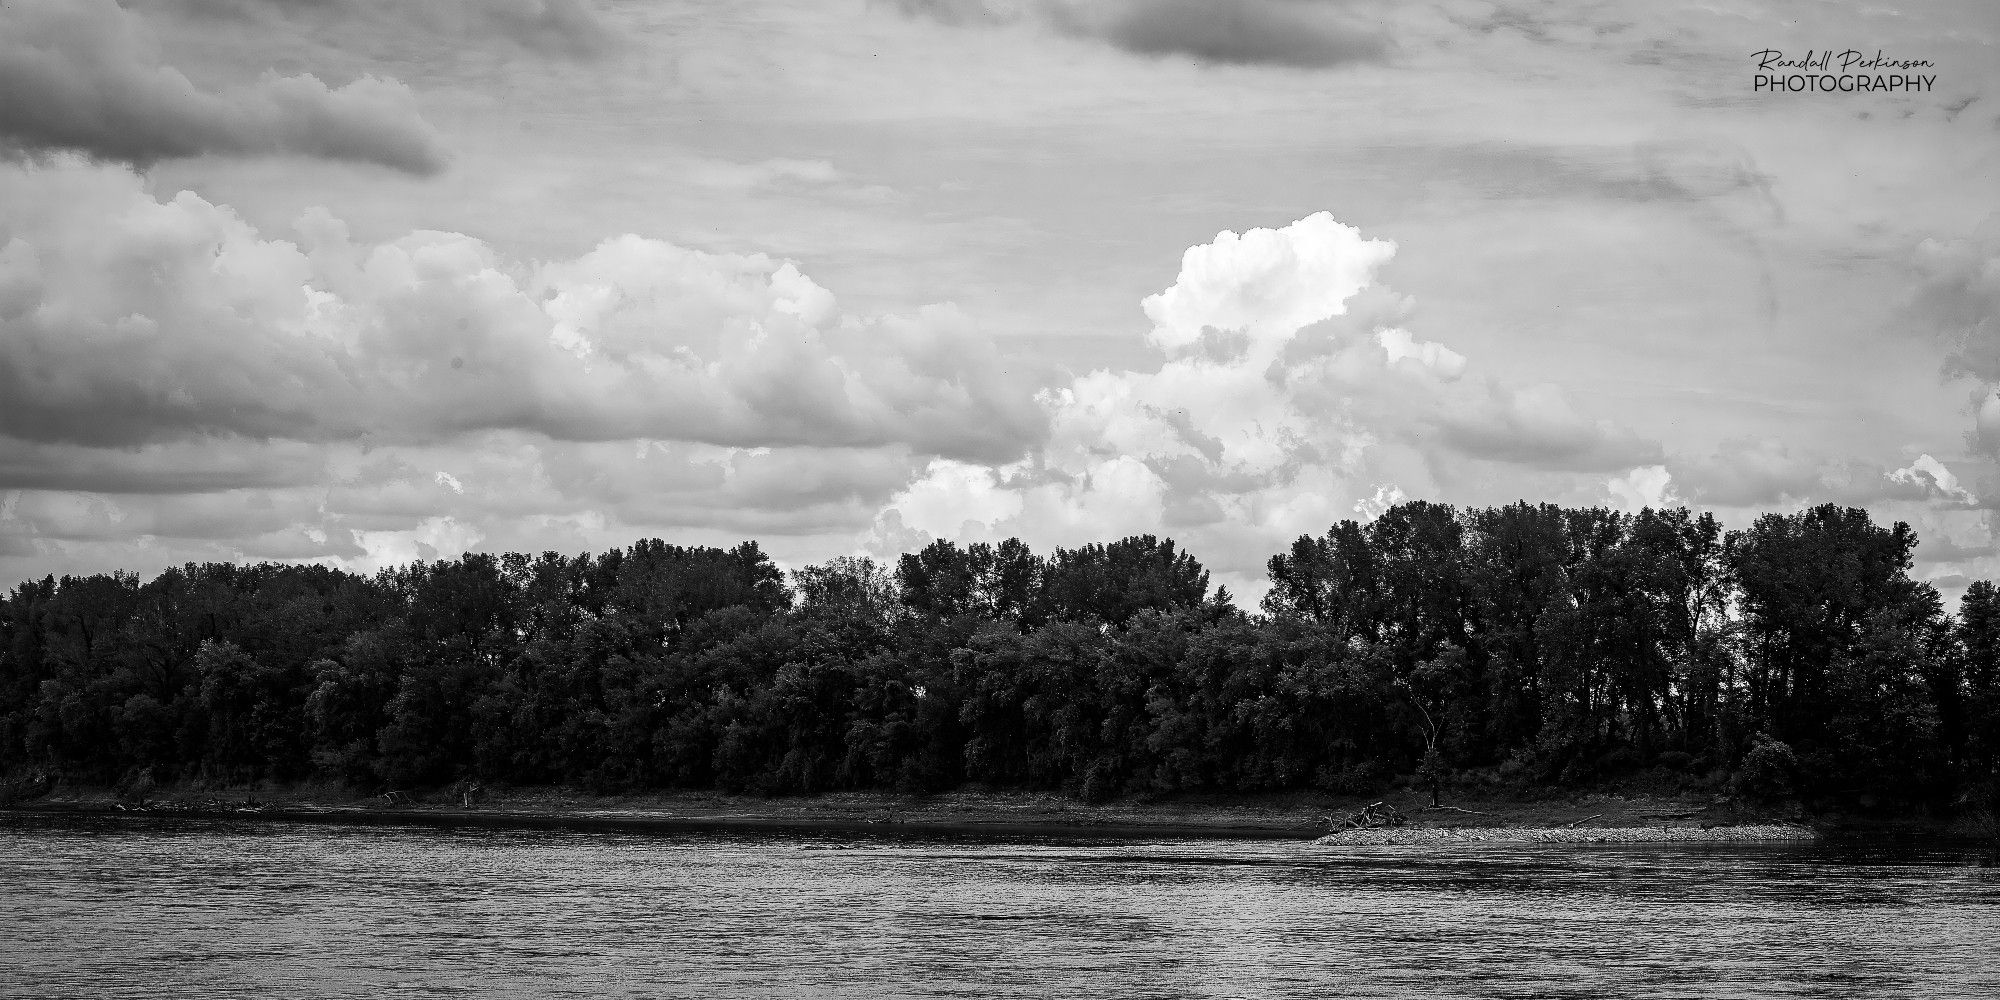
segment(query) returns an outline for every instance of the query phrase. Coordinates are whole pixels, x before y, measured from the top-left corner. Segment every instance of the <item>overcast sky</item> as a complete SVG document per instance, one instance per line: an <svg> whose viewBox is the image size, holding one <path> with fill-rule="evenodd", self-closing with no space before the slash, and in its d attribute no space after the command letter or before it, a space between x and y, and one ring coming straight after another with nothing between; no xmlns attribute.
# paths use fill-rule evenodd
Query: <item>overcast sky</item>
<svg viewBox="0 0 2000 1000"><path fill-rule="evenodd" d="M1740 527L1761 513L1834 500L1918 527L1920 575L1954 596L1967 579L2000 577L1991 522L2000 480L2000 6L1981 0L1891 6L1838 2L1380 3L1310 0L127 0L0 0L0 580L216 560L320 560L363 570L472 549L579 552L656 536L691 545L755 538L786 565L1018 535L1042 549L1145 532L1175 537L1245 598L1261 594L1263 561L1295 537L1409 497L1463 504L1693 505ZM1834 50L1930 61L1927 93L1757 93L1753 52Z"/></svg>

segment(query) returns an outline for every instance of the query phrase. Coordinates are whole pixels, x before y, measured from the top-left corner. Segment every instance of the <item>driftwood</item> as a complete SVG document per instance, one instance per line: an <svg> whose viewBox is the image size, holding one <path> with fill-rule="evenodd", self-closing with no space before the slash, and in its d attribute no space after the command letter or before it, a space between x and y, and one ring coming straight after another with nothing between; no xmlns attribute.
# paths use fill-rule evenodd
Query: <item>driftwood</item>
<svg viewBox="0 0 2000 1000"><path fill-rule="evenodd" d="M1432 806L1421 807L1427 810L1435 810L1450 811L1468 815L1485 816L1490 816L1491 814L1453 806L1436 805Z"/></svg>
<svg viewBox="0 0 2000 1000"><path fill-rule="evenodd" d="M1575 829L1579 827L1583 824L1591 820L1601 818L1603 814L1599 813L1588 816L1568 824L1569 829Z"/></svg>
<svg viewBox="0 0 2000 1000"><path fill-rule="evenodd" d="M1322 817L1329 832L1375 829L1403 826L1407 821L1405 816L1395 807L1384 802L1376 802L1365 806L1354 815L1342 817Z"/></svg>
<svg viewBox="0 0 2000 1000"><path fill-rule="evenodd" d="M459 800L460 804L463 808L473 808L483 801L485 791L482 785L477 782L465 779L452 784L447 791L450 796Z"/></svg>
<svg viewBox="0 0 2000 1000"><path fill-rule="evenodd" d="M1688 819L1693 818L1700 813L1706 811L1706 807L1676 812L1667 812L1645 813L1640 814L1641 818L1656 819Z"/></svg>
<svg viewBox="0 0 2000 1000"><path fill-rule="evenodd" d="M58 777L53 771L39 770L29 775L10 781L0 782L0 805L7 805L16 802L41 798L53 791L58 782Z"/></svg>

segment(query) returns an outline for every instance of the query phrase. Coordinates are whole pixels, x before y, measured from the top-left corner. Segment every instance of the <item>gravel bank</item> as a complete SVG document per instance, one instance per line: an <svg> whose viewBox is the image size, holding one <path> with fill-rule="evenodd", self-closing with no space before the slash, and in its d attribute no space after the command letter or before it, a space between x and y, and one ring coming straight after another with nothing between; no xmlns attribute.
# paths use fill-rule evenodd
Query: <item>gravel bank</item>
<svg viewBox="0 0 2000 1000"><path fill-rule="evenodd" d="M1661 827L1507 828L1384 828L1348 831L1319 838L1316 843L1324 845L1366 846L1495 843L1593 844L1688 842L1693 843L1806 842L1820 840L1820 833L1804 826L1772 824L1768 825Z"/></svg>

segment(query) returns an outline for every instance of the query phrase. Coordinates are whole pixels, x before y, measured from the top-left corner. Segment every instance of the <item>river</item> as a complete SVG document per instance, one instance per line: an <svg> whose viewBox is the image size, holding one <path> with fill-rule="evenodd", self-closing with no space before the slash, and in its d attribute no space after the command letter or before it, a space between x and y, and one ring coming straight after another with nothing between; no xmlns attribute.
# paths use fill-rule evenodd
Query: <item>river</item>
<svg viewBox="0 0 2000 1000"><path fill-rule="evenodd" d="M998 996L1239 997L2000 997L2000 867L1974 851L1802 846L1495 847L1486 849L1326 848L1306 843L1041 841L449 830L148 819L0 818L0 997L975 997Z"/></svg>

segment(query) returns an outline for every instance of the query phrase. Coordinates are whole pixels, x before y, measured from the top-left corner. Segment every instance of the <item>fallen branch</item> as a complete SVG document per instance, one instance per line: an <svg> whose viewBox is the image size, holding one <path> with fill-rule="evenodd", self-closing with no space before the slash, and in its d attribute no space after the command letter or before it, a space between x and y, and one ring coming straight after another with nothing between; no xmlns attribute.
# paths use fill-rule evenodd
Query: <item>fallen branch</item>
<svg viewBox="0 0 2000 1000"><path fill-rule="evenodd" d="M1705 811L1706 807L1676 812L1644 813L1640 814L1640 818L1665 819L1687 819L1695 817L1699 813Z"/></svg>
<svg viewBox="0 0 2000 1000"><path fill-rule="evenodd" d="M1344 830L1378 829L1385 827L1399 827L1405 824L1406 818L1395 807L1384 802L1375 802L1363 807L1359 812L1347 817L1323 817L1330 833Z"/></svg>
<svg viewBox="0 0 2000 1000"><path fill-rule="evenodd" d="M1573 822L1567 826L1571 829L1576 829L1584 823L1594 819L1602 818L1603 814L1599 813L1588 816Z"/></svg>
<svg viewBox="0 0 2000 1000"><path fill-rule="evenodd" d="M1439 805L1420 807L1424 810L1437 810L1450 811L1469 815L1486 816L1493 814L1471 810L1459 807Z"/></svg>

